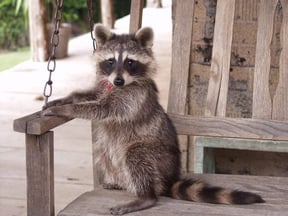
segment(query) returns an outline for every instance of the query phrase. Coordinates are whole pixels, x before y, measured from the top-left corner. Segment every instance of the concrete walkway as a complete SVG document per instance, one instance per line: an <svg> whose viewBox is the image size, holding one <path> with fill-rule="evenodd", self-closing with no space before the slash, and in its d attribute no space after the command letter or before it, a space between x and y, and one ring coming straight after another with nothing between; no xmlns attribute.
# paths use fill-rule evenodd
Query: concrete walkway
<svg viewBox="0 0 288 216"><path fill-rule="evenodd" d="M35 99L42 95L43 87L48 77L48 73L46 69L47 63L24 62L6 71L0 73L0 179L0 215L11 216L22 216L26 215L26 184L25 161L25 139L24 134L14 132L12 128L13 120L41 109L43 102ZM90 123L91 122L77 119L55 129L55 192L56 212L57 212L80 194L93 188ZM69 48L69 57L61 60L57 60L57 66L56 70L53 74L53 95L52 99L66 95L73 90L85 88L93 83L94 72L93 71L93 62L91 57L92 49L92 42L89 34L85 34L70 41ZM167 102L170 74L171 52L171 8L169 6L162 9L145 9L143 17L143 26L150 26L154 29L155 35L154 50L159 66L158 74L155 78L160 91L161 104L166 108ZM117 21L116 26L116 31L121 32L127 32L129 17L125 17Z"/></svg>

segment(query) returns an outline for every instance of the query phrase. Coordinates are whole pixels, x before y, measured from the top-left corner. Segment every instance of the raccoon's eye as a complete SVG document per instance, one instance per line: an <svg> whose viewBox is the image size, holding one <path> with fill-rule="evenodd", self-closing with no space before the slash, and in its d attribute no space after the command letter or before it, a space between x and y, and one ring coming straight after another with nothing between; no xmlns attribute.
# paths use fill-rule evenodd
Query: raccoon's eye
<svg viewBox="0 0 288 216"><path fill-rule="evenodd" d="M115 60L114 58L108 58L110 59L106 60L107 64L112 66L114 64Z"/></svg>
<svg viewBox="0 0 288 216"><path fill-rule="evenodd" d="M126 63L129 67L133 67L135 64L137 62L131 59L127 59L126 62Z"/></svg>

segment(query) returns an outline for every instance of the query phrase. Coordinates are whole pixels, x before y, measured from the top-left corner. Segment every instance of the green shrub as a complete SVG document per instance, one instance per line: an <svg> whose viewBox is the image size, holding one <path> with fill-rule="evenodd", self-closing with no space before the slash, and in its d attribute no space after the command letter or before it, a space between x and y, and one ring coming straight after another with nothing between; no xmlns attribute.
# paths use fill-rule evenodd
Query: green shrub
<svg viewBox="0 0 288 216"><path fill-rule="evenodd" d="M24 15L22 10L19 10L17 14L16 13L15 6L15 2L10 0L3 0L0 4L0 49L16 50L18 47L27 46L28 44L28 30L26 26L25 28L25 19L23 19Z"/></svg>
<svg viewBox="0 0 288 216"><path fill-rule="evenodd" d="M27 46L29 43L28 32L28 0L1 0L0 5L0 49L16 50L18 47ZM64 0L63 5L63 12L62 21L66 22L70 22L75 28L74 36L80 34L89 30L88 25L88 10L86 4L86 0ZM129 13L130 9L130 0L114 0L114 11L116 19L121 17ZM94 9L93 20L95 23L101 21L100 0L93 0ZM47 17L47 21L51 23L53 16L53 0L46 0L46 4L45 6Z"/></svg>

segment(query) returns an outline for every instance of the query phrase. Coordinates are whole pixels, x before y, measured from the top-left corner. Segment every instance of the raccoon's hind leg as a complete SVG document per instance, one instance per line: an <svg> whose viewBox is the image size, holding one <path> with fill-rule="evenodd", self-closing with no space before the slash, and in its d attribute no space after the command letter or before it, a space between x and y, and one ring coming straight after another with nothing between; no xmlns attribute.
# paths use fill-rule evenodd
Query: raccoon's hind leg
<svg viewBox="0 0 288 216"><path fill-rule="evenodd" d="M155 205L155 204L157 200L156 198L138 198L138 199L129 203L122 205L117 206L110 209L110 213L113 215L122 215L128 213L145 209L149 208Z"/></svg>
<svg viewBox="0 0 288 216"><path fill-rule="evenodd" d="M153 165L147 156L147 146L139 144L133 144L127 152L126 164L131 178L131 183L135 189L138 198L134 201L130 202L126 204L117 206L110 209L110 213L113 215L120 215L149 208L155 205L157 201L157 197L155 192L154 179L154 169Z"/></svg>
<svg viewBox="0 0 288 216"><path fill-rule="evenodd" d="M103 183L103 185L102 185L104 189L113 190L123 190L126 189L117 184L107 183Z"/></svg>

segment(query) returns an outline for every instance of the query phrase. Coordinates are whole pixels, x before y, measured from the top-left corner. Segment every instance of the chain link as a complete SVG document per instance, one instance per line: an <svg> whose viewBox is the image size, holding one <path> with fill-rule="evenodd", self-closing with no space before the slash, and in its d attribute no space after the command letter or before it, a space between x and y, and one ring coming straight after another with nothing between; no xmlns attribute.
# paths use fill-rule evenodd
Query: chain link
<svg viewBox="0 0 288 216"><path fill-rule="evenodd" d="M55 71L56 67L56 60L55 53L56 49L59 44L59 30L61 23L62 17L63 1L65 0L57 0L56 3L55 13L54 18L54 30L51 36L50 43L50 54L48 59L47 68L49 75L48 79L44 86L43 95L45 99L45 103L44 106L46 106L48 102L49 98L52 94L52 83L53 85L52 77L52 73Z"/></svg>
<svg viewBox="0 0 288 216"><path fill-rule="evenodd" d="M44 86L43 95L45 99L45 102L44 107L47 106L47 105L49 98L52 94L53 89L52 88L53 81L52 80L52 73L55 71L56 67L56 60L55 53L56 49L59 44L59 31L61 23L62 18L62 14L63 4L64 0L57 0L56 4L56 8L54 18L54 22L55 22L54 26L54 30L51 36L50 43L50 53L47 65L47 69L49 73L49 76L47 81ZM93 45L93 49L94 53L96 49L96 40L93 34L93 28L94 24L93 19L93 12L94 10L92 0L87 0L88 14L88 18L90 31L90 35L92 40Z"/></svg>
<svg viewBox="0 0 288 216"><path fill-rule="evenodd" d="M93 17L93 13L94 9L92 0L87 0L86 3L87 3L88 11L88 19L90 31L90 35L92 40L93 46L93 52L95 52L96 48L97 44L96 46L96 40L93 34L93 28L94 24Z"/></svg>

